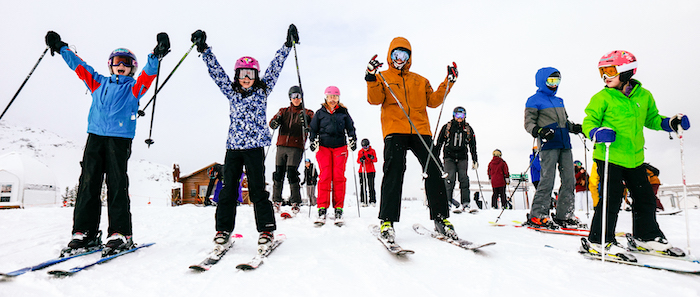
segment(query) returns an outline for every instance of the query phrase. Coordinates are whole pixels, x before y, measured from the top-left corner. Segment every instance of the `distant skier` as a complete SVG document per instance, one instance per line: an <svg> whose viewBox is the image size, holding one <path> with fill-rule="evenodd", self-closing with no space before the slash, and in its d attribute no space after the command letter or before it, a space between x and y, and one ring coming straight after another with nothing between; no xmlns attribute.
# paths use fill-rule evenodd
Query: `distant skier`
<svg viewBox="0 0 700 297"><path fill-rule="evenodd" d="M148 55L148 62L138 77L134 79L138 66L136 57L129 49L119 48L111 53L108 59L109 76L102 76L72 51L56 32L50 30L45 37L46 44L50 47L52 55L59 53L68 65L86 85L92 96L92 103L88 117L88 137L81 163L82 170L80 177L73 219L72 239L61 255L71 254L78 250L93 248L101 244L101 233L99 229L102 204L100 197L103 182L106 174L108 218L109 224L107 241L102 253L104 257L133 248L132 225L128 187L127 163L131 153L132 140L135 134L136 122L139 100L146 92L156 76L159 62L169 51L170 45L167 34L161 32L157 37L158 43L152 53Z"/></svg>
<svg viewBox="0 0 700 297"><path fill-rule="evenodd" d="M424 143L432 143L427 107L436 108L442 104L448 84L453 85L456 81L458 73L456 67L448 66L447 76L435 92L428 80L416 73L410 72L412 49L408 40L402 37L396 37L391 42L387 56L389 69L381 72L381 76L377 75L382 64L376 60L376 55L371 59L367 67L365 79L367 83L368 102L373 105L381 105L381 120L384 139L384 175L382 183L379 217L381 221L381 236L390 242L394 241L395 234L393 224L399 221L401 206L403 179L406 168L406 153L409 149L417 158L424 170L427 167L427 176L425 186L430 212L430 219L434 221L438 232L449 237L458 238L453 226L448 220L449 210L445 186L438 165L434 160L429 160L431 153ZM391 89L386 88L383 78ZM418 131L414 130L410 119ZM408 119L404 113L408 113Z"/></svg>
<svg viewBox="0 0 700 297"><path fill-rule="evenodd" d="M316 156L320 172L318 184L318 217L317 224L325 223L327 210L332 204L335 211L334 216L336 225L342 223L342 218L346 188L345 170L348 157L348 147L354 152L357 147L357 140L353 121L346 107L340 103L340 90L334 86L329 86L324 91L325 101L315 114L311 121L310 127L311 151L317 151Z"/></svg>
<svg viewBox="0 0 700 297"><path fill-rule="evenodd" d="M311 160L307 158L305 161L304 174L304 179L300 184L306 186L306 190L309 201L309 206L314 206L317 204L316 189L317 181L318 177L318 173Z"/></svg>
<svg viewBox="0 0 700 297"><path fill-rule="evenodd" d="M362 149L358 153L358 159L357 161L360 165L359 171L360 181L360 190L361 204L365 207L369 205L374 206L376 202L375 178L376 172L374 164L377 162L377 158L376 151L371 147L368 139L363 139L361 142Z"/></svg>
<svg viewBox="0 0 700 297"><path fill-rule="evenodd" d="M580 223L574 214L575 202L574 196L575 182L573 167L573 160L569 133L581 134L581 125L569 121L563 100L556 96L561 79L561 74L557 69L550 67L538 69L535 80L538 89L534 95L529 97L525 105L524 120L524 129L541 142L539 155L541 164L541 175L526 223L537 227L558 228L558 226L565 226L578 227ZM554 223L549 218L550 200L558 167L561 181Z"/></svg>
<svg viewBox="0 0 700 297"><path fill-rule="evenodd" d="M476 149L476 137L472 128L466 120L466 108L459 106L453 110L453 119L442 127L437 137L437 142L435 151L439 151L444 145L443 154L444 170L448 175L445 181L448 200L454 204L456 208L460 208L460 203L455 203L453 196L456 181L458 180L460 184L460 200L464 210L470 209L470 181L467 173L468 169L468 153L470 153L472 158L472 169L478 169L478 161Z"/></svg>
<svg viewBox="0 0 700 297"><path fill-rule="evenodd" d="M207 188L204 198L204 205L207 206L214 205L213 201L218 203L218 196L223 185L223 166L220 164L216 164L208 169L209 182ZM215 197L212 199L209 198L213 192Z"/></svg>
<svg viewBox="0 0 700 297"><path fill-rule="evenodd" d="M279 209L283 201L281 194L283 189L285 173L290 183L290 190L291 196L288 200L292 207L292 212L298 213L301 202L301 197L299 173L298 169L302 159L308 132L303 129L308 128L308 124L313 116L313 111L309 109L303 108L301 89L297 86L292 86L288 93L290 101L290 106L282 108L274 115L269 124L272 129L280 129L278 136L276 155L275 159L276 169L272 174L273 184L273 189L272 198L276 208Z"/></svg>
<svg viewBox="0 0 700 297"><path fill-rule="evenodd" d="M221 192L215 215L217 232L214 238L214 243L222 245L227 244L235 226L236 208L238 195L237 190L245 165L250 197L255 214L256 225L259 236L258 240L259 252L267 249L271 246L276 225L272 203L269 199L269 192L265 191L264 156L263 147L271 145L271 135L267 125L266 111L267 107L267 98L273 90L291 48L299 39L296 27L292 24L288 29L286 42L277 52L264 74L260 76L260 67L257 60L248 56L240 57L235 64L235 75L233 80L227 75L210 48L206 43L206 33L198 30L192 34L192 40L206 65L210 76L230 103L230 123L224 167L224 186Z"/></svg>
<svg viewBox="0 0 700 297"><path fill-rule="evenodd" d="M574 161L575 178L576 182L575 191L576 191L575 198L576 203L575 204L577 210L586 210L593 209L593 205L592 200L588 194L588 182L589 176L582 164L579 160Z"/></svg>
<svg viewBox="0 0 700 297"><path fill-rule="evenodd" d="M613 257L624 260L635 259L615 238L616 224L625 186L634 198L632 203L633 221L633 240L629 244L641 250L653 251L674 256L684 256L684 252L670 244L657 223L655 208L655 196L649 182L644 164L644 140L643 128L676 132L681 128L686 131L690 126L688 117L682 114L667 117L660 115L651 92L642 87L640 82L632 78L637 69L637 59L628 51L615 50L606 54L599 60L598 67L605 84L605 88L593 96L585 110L586 116L583 122L583 130L595 143L593 158L597 164L599 176L608 178L607 195L600 193L607 203L605 239L602 238L602 202L596 206L589 237L582 239L582 251L597 254L605 253ZM608 165L606 169L606 143L609 144L609 152ZM601 189L607 189L604 184Z"/></svg>
<svg viewBox="0 0 700 297"><path fill-rule="evenodd" d="M508 200L506 193L506 187L510 182L510 176L507 163L502 158L502 153L498 148L492 152L493 157L490 163L489 162L487 173L493 189L492 202L492 209L498 209L498 201L500 196L501 206L504 209L512 208Z"/></svg>
<svg viewBox="0 0 700 297"><path fill-rule="evenodd" d="M658 168L646 162L642 164L645 166L645 167L648 178L653 190L654 194L656 198L656 207L657 211L663 211L664 208L659 198L657 193L661 183L659 177L660 172Z"/></svg>

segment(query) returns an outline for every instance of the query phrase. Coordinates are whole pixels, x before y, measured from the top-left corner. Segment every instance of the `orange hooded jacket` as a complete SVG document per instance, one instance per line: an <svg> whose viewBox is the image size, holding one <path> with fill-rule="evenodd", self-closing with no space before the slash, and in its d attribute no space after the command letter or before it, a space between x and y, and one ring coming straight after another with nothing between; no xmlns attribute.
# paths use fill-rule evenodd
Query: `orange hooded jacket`
<svg viewBox="0 0 700 297"><path fill-rule="evenodd" d="M426 107L436 108L442 104L446 89L447 77L440 85L438 90L434 92L428 80L417 74L409 71L413 57L411 46L407 39L400 37L396 37L391 42L387 56L389 69L381 72L383 76L417 128L420 135L432 135ZM382 81L382 77L377 75L377 81L367 81L368 97L368 102L373 105L381 105L381 117L383 136L396 133L401 134L416 134L404 113ZM396 69L391 60L391 52L399 47L411 50L411 55L402 70Z"/></svg>

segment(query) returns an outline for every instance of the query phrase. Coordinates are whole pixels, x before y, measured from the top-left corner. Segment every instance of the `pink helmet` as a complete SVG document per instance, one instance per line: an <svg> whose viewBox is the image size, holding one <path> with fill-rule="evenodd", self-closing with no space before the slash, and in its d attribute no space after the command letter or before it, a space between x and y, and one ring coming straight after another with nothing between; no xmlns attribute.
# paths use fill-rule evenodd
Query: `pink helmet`
<svg viewBox="0 0 700 297"><path fill-rule="evenodd" d="M626 71L633 70L632 74L636 74L637 65L637 61L635 56L631 53L627 51L619 50L615 50L608 53L601 58L598 64L599 68L607 66L615 66L618 74Z"/></svg>
<svg viewBox="0 0 700 297"><path fill-rule="evenodd" d="M327 95L335 95L340 96L340 92L338 88L334 86L330 86L326 88L324 94Z"/></svg>
<svg viewBox="0 0 700 297"><path fill-rule="evenodd" d="M252 57L246 56L245 56L238 59L235 64L235 70L236 70L240 68L245 68L254 69L259 72L260 70L259 64L257 60Z"/></svg>

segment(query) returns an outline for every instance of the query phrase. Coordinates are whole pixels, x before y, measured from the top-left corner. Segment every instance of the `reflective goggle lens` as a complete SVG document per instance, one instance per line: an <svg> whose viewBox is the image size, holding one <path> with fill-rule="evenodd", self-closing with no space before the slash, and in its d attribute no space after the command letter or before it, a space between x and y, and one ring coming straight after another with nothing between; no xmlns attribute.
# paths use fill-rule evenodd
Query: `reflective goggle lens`
<svg viewBox="0 0 700 297"><path fill-rule="evenodd" d="M301 99L302 97L300 93L293 93L290 95L290 99Z"/></svg>
<svg viewBox="0 0 700 297"><path fill-rule="evenodd" d="M461 112L457 112L453 113L453 115L455 118L463 119L466 118L466 113Z"/></svg>
<svg viewBox="0 0 700 297"><path fill-rule="evenodd" d="M406 61L409 59L410 55L407 51L400 49L394 49L396 50L392 51L391 58L394 61L398 60L402 61Z"/></svg>
<svg viewBox="0 0 700 297"><path fill-rule="evenodd" d="M547 86L550 87L556 87L560 84L561 78L557 77L548 77L546 83Z"/></svg>
<svg viewBox="0 0 700 297"><path fill-rule="evenodd" d="M128 67L133 67L133 59L127 56L116 56L112 58L111 66L118 66L121 64Z"/></svg>
<svg viewBox="0 0 700 297"><path fill-rule="evenodd" d="M239 69L239 72L238 79L243 79L247 77L252 80L254 80L256 77L256 70L252 69Z"/></svg>
<svg viewBox="0 0 700 297"><path fill-rule="evenodd" d="M600 67L599 69L601 77L603 78L607 77L608 78L612 78L618 75L619 74L616 66L603 66L605 67Z"/></svg>

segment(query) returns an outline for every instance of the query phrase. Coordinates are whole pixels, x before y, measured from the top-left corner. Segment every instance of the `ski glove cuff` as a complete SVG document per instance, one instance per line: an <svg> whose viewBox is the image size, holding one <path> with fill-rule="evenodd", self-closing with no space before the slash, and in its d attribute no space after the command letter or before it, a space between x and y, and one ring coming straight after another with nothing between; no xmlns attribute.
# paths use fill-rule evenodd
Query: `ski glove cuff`
<svg viewBox="0 0 700 297"><path fill-rule="evenodd" d="M616 132L610 128L605 127L601 127L599 128L595 128L590 131L589 135L592 140L597 143L611 143L615 141L616 136Z"/></svg>

